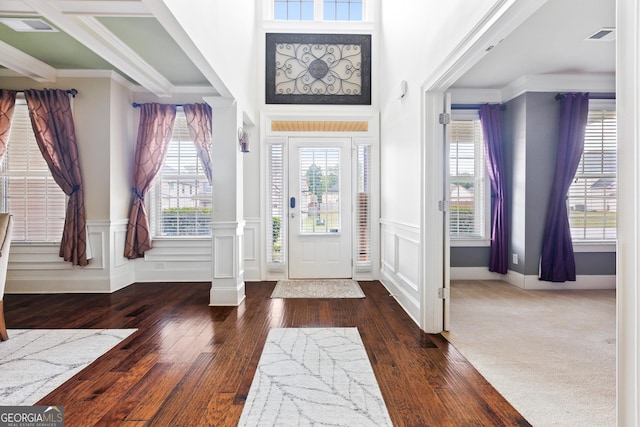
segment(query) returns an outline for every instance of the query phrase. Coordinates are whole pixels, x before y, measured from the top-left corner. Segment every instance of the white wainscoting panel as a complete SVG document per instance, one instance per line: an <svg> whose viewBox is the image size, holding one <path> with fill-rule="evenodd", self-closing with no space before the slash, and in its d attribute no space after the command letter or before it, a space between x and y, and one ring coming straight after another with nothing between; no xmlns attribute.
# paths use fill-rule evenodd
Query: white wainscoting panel
<svg viewBox="0 0 640 427"><path fill-rule="evenodd" d="M420 254L419 250L420 232L419 227L387 220L381 220L382 257L381 262L381 282L417 324L420 314L419 297L420 293L419 274L419 260Z"/></svg>
<svg viewBox="0 0 640 427"><path fill-rule="evenodd" d="M165 282L169 281L190 282L207 282L211 280L212 274L212 241L209 237L200 239L153 239L153 249L146 252L144 258L135 259L135 282Z"/></svg>
<svg viewBox="0 0 640 427"><path fill-rule="evenodd" d="M111 270L110 255L111 242L108 238L119 225L108 221L87 221L87 229L92 257L86 267L75 266L59 257L59 244L13 243L9 259L6 293L108 293L127 285L133 282L133 274L122 274L114 275Z"/></svg>
<svg viewBox="0 0 640 427"><path fill-rule="evenodd" d="M216 222L212 223L213 271L212 286L210 292L210 306L237 306L245 299L244 271L244 257L243 240L245 224L242 220L241 222Z"/></svg>
<svg viewBox="0 0 640 427"><path fill-rule="evenodd" d="M244 275L245 281L261 281L261 262L262 258L261 243L261 223L260 218L249 218L245 220L244 237Z"/></svg>

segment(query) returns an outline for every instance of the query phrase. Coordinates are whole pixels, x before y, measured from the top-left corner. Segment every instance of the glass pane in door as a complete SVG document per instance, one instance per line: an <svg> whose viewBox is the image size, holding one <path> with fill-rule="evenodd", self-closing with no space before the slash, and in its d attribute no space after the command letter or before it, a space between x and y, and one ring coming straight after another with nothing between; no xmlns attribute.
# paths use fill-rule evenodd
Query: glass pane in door
<svg viewBox="0 0 640 427"><path fill-rule="evenodd" d="M300 205L300 234L339 233L341 229L340 190L340 148L323 148L299 147L300 169L300 193L298 198Z"/></svg>

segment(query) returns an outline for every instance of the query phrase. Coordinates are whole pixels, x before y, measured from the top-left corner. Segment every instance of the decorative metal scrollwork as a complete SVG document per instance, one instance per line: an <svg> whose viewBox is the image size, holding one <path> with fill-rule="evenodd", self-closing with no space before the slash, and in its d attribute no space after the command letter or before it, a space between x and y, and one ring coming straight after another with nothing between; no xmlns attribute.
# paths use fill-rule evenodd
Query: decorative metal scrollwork
<svg viewBox="0 0 640 427"><path fill-rule="evenodd" d="M313 95L360 95L362 91L362 51L360 45L278 43L276 49L275 90L277 94Z"/></svg>
<svg viewBox="0 0 640 427"><path fill-rule="evenodd" d="M267 103L311 104L315 103L342 104L370 104L370 36L354 35L288 34L267 34Z"/></svg>

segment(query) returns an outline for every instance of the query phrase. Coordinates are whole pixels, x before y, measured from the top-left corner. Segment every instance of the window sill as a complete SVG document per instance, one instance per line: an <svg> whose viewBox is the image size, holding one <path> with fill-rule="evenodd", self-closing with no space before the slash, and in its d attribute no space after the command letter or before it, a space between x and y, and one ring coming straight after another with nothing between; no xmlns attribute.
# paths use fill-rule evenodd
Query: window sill
<svg viewBox="0 0 640 427"><path fill-rule="evenodd" d="M577 241L579 242L574 241L573 243L574 253L582 253L595 252L599 253L616 252L616 241Z"/></svg>
<svg viewBox="0 0 640 427"><path fill-rule="evenodd" d="M450 238L450 247L490 247L490 239L482 239L480 238L476 239L472 239Z"/></svg>
<svg viewBox="0 0 640 427"><path fill-rule="evenodd" d="M159 242L166 241L164 242L181 241L198 241L211 240L211 236L171 236L173 237L165 236L159 237L152 237L152 242Z"/></svg>
<svg viewBox="0 0 640 427"><path fill-rule="evenodd" d="M11 244L13 246L22 246L27 247L31 246L50 247L59 247L61 242L47 242L27 241L12 241Z"/></svg>

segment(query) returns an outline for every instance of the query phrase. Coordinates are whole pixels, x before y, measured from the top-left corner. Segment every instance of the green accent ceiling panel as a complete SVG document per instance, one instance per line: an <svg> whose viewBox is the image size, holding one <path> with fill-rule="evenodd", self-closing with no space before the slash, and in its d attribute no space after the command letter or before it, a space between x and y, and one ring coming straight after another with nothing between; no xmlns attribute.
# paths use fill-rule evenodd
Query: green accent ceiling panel
<svg viewBox="0 0 640 427"><path fill-rule="evenodd" d="M64 32L17 32L0 23L0 39L12 46L57 69L82 69L115 70L113 66ZM50 22L51 26L56 27Z"/></svg>

